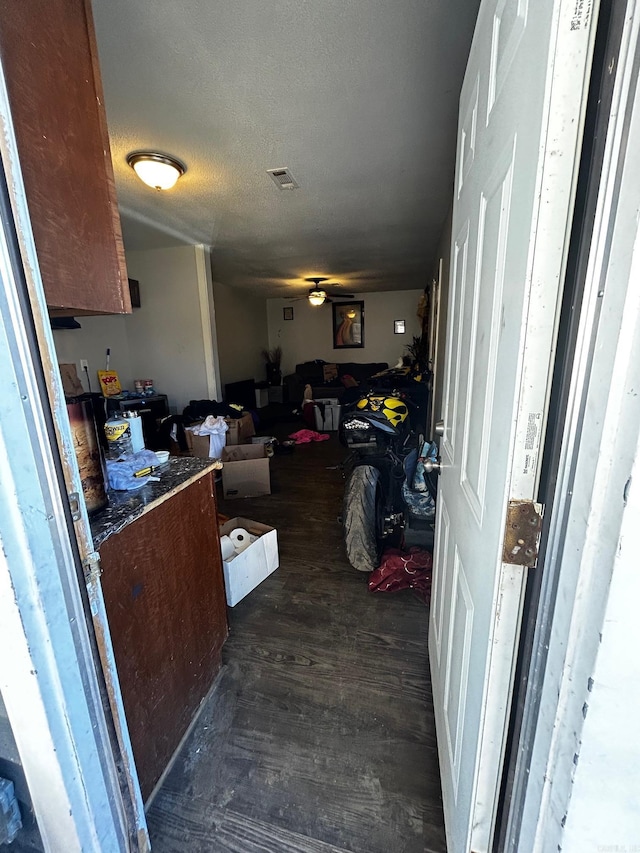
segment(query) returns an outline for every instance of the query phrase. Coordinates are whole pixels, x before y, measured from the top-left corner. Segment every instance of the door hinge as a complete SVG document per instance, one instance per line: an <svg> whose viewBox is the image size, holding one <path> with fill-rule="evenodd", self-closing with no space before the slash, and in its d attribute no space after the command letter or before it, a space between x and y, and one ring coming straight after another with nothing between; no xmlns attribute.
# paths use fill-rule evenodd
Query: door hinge
<svg viewBox="0 0 640 853"><path fill-rule="evenodd" d="M532 568L536 566L537 562L544 505L532 501L518 500L511 500L508 505L505 528L502 559L504 563Z"/></svg>
<svg viewBox="0 0 640 853"><path fill-rule="evenodd" d="M87 584L98 579L102 572L100 561L100 557L98 552L93 551L84 558L82 563L83 567L85 582Z"/></svg>

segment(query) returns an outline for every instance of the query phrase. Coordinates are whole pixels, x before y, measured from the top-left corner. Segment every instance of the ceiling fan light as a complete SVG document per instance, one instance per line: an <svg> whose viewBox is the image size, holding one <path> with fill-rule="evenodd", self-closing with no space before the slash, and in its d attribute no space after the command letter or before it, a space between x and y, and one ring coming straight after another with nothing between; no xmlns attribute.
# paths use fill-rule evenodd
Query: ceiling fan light
<svg viewBox="0 0 640 853"><path fill-rule="evenodd" d="M173 187L186 170L185 166L174 158L154 152L135 152L127 155L127 162L143 182L154 189L167 190Z"/></svg>
<svg viewBox="0 0 640 853"><path fill-rule="evenodd" d="M319 306L323 304L327 297L326 292L322 290L314 290L309 293L308 299L310 303L314 306Z"/></svg>

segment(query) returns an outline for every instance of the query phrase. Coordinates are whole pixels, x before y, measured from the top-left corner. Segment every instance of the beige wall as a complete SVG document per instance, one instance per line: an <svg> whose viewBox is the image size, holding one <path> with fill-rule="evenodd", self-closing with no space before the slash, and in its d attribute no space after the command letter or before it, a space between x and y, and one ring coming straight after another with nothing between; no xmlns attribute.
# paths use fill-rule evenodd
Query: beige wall
<svg viewBox="0 0 640 853"><path fill-rule="evenodd" d="M80 378L86 391L90 390L85 372L80 368L80 359L87 359L89 363L89 378L92 391L99 392L100 388L96 371L105 368L106 350L111 348L110 367L118 372L123 387L131 387L133 378L131 366L126 320L124 316L77 317L81 329L53 331L53 337L59 363L75 363Z"/></svg>
<svg viewBox="0 0 640 853"><path fill-rule="evenodd" d="M267 314L266 301L263 297L257 297L246 291L228 287L221 283L215 281L213 286L218 353L222 387L227 383L251 379L261 381L266 378L264 361L260 352L268 346Z"/></svg>
<svg viewBox="0 0 640 853"><path fill-rule="evenodd" d="M170 403L179 412L193 399L206 399L212 396L207 373L204 331L209 323L208 311L203 322L198 261L199 246L179 247L127 253L127 266L130 277L140 281L141 307L125 320L128 337L133 378L152 378L157 391L168 394Z"/></svg>
<svg viewBox="0 0 640 853"><path fill-rule="evenodd" d="M305 297L295 301L280 298L267 300L269 335L269 347L283 346L283 374L292 373L297 363L320 358L328 362L387 362L391 367L404 353L404 347L422 330L416 312L422 290L375 292L358 294L357 300L364 302L365 327L364 332L364 347L351 349L333 349L332 305L313 307ZM406 320L406 332L403 336L394 334L394 320ZM283 307L293 307L294 319L288 322L283 319Z"/></svg>
<svg viewBox="0 0 640 853"><path fill-rule="evenodd" d="M132 389L134 378L152 378L157 391L168 394L170 406L179 412L192 399L220 396L225 383L249 379L264 380L266 372L260 350L279 345L283 347L283 374L291 373L298 362L315 359L331 361L383 362L393 365L404 352L404 347L421 330L416 310L422 291L418 290L361 294L357 297L365 302L365 345L363 349L334 350L332 346L332 313L329 305L314 308L305 300L264 299L219 283L212 284L215 325L212 346L217 346L221 390L210 395L211 379L206 370L205 333L211 331L210 315L202 302L202 276L198 266L198 246L181 247L127 253L129 276L140 281L142 307L128 317L80 317L82 330L54 332L59 362L76 362L80 376L80 358L88 358L93 390L98 390L96 371L104 366L106 348L111 347L111 367L119 372L123 386ZM395 335L392 322L398 318L406 321L406 335ZM284 321L282 310L284 306L294 308L294 321Z"/></svg>
<svg viewBox="0 0 640 853"><path fill-rule="evenodd" d="M157 392L167 394L170 407L179 412L193 399L205 399L217 396L212 350L210 308L212 294L206 291L210 284L203 272L208 270L208 256L202 246L185 246L127 253L128 276L140 281L141 307L128 316L80 317L81 329L55 332L54 339L59 362L75 362L80 376L80 358L88 358L92 388L99 391L96 370L104 368L106 348L111 347L110 367L118 371L123 387L133 391L133 380L137 378L151 378Z"/></svg>

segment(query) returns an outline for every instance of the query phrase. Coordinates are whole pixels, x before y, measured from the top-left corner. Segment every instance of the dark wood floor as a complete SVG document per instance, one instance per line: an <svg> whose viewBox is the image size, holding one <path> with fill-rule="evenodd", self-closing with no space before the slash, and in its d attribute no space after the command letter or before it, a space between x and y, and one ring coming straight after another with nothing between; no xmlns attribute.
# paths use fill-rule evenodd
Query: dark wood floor
<svg viewBox="0 0 640 853"><path fill-rule="evenodd" d="M222 513L245 516L278 527L281 568L230 612L230 636L224 649L224 667L215 690L147 814L155 853L194 851L254 853L418 853L446 851L427 653L428 609L411 593L370 595L365 576L351 569L344 556L337 522L344 482L336 466L344 455L334 437L328 443L297 447L294 454L272 459L272 496L220 504Z"/></svg>

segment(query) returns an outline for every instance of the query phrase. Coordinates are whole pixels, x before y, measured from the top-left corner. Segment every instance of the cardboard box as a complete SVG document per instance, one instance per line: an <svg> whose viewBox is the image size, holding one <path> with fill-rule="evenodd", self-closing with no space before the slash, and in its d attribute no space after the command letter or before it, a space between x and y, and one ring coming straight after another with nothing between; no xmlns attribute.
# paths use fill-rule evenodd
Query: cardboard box
<svg viewBox="0 0 640 853"><path fill-rule="evenodd" d="M97 373L101 388L102 393L105 398L117 395L121 393L122 389L117 372L110 370L98 370Z"/></svg>
<svg viewBox="0 0 640 853"><path fill-rule="evenodd" d="M316 404L315 415L316 430L325 432L327 431L338 430L341 416L341 406L337 398L319 398L313 402L323 404L324 408L324 414L321 409Z"/></svg>
<svg viewBox="0 0 640 853"><path fill-rule="evenodd" d="M191 455L204 458L209 458L210 438L208 435L196 435L188 429L185 432L186 441Z"/></svg>
<svg viewBox="0 0 640 853"><path fill-rule="evenodd" d="M234 445L243 444L255 435L255 429L252 417L248 412L238 419L229 418L225 418L228 427L228 431L225 435L225 443L228 445ZM190 453L197 457L208 458L210 444L208 435L195 435L190 429L186 429L185 434Z"/></svg>
<svg viewBox="0 0 640 853"><path fill-rule="evenodd" d="M264 444L249 444L243 445L227 446L223 449L221 459L224 464L222 472L223 496L227 499L235 499L267 495L271 493L270 483L269 458Z"/></svg>
<svg viewBox="0 0 640 853"><path fill-rule="evenodd" d="M190 455L203 458L210 458L210 435L200 435L194 434L188 427L185 431L185 435ZM219 447L221 451L224 446L224 436L216 435L214 438L214 448ZM217 458L221 452L214 453L213 458Z"/></svg>
<svg viewBox="0 0 640 853"><path fill-rule="evenodd" d="M233 607L279 567L279 560L276 529L242 517L235 517L220 526L220 535L229 535L236 527L241 527L254 534L259 535L258 539L245 550L228 561L223 561L223 567L227 604Z"/></svg>
<svg viewBox="0 0 640 853"><path fill-rule="evenodd" d="M75 363L61 363L59 366L64 393L66 397L74 397L84 394L84 389L80 380L77 374L77 369Z"/></svg>
<svg viewBox="0 0 640 853"><path fill-rule="evenodd" d="M225 418L228 427L228 431L226 435L226 445L234 445L243 444L255 435L255 427L251 414L246 413L240 418Z"/></svg>

